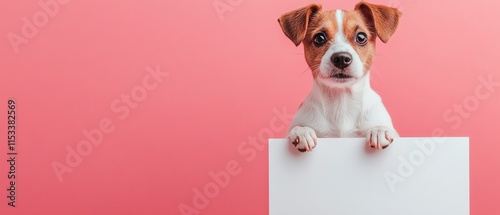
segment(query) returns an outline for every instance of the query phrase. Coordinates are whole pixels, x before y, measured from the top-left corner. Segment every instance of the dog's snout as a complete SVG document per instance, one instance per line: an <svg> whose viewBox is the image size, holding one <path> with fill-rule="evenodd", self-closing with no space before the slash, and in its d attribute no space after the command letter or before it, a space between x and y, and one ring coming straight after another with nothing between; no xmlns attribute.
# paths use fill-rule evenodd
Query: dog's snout
<svg viewBox="0 0 500 215"><path fill-rule="evenodd" d="M336 53L331 56L331 61L334 65L336 67L340 69L343 69L347 67L351 64L352 60L352 55L347 52L338 52L340 53Z"/></svg>

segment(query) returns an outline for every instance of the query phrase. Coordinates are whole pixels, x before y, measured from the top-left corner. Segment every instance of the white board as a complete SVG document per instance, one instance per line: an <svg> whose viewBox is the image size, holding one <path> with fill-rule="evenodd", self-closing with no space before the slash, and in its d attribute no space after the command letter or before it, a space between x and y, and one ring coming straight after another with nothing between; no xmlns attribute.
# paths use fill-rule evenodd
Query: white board
<svg viewBox="0 0 500 215"><path fill-rule="evenodd" d="M326 138L318 140L318 145L313 152L303 153L298 152L286 139L269 139L269 199L270 215L411 215L469 215L469 138L397 138L389 148L381 151L376 151L368 147L364 138Z"/></svg>

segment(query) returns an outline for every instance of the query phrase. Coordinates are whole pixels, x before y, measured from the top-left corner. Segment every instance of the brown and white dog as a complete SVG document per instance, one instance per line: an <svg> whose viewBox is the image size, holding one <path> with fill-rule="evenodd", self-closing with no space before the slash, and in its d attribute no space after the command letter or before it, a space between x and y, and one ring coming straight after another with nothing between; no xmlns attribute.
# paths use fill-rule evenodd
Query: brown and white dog
<svg viewBox="0 0 500 215"><path fill-rule="evenodd" d="M318 137L366 137L370 147L377 149L384 149L392 143L394 139L399 136L393 126L392 121L380 97L370 86L369 70L374 59L376 38L386 43L396 30L401 13L395 8L361 2L356 5L354 11L335 10L323 11L321 5L313 4L287 13L281 16L278 21L285 35L297 46L302 43L304 47L305 58L314 78L312 91L303 102L292 122L289 131L289 139L301 152L310 151L316 146Z"/></svg>

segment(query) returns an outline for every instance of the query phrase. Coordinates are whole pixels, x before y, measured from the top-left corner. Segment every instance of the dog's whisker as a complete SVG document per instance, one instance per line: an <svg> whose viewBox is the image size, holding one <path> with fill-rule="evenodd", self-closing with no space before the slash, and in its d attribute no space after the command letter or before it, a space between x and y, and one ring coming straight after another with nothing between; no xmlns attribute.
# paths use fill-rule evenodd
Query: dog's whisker
<svg viewBox="0 0 500 215"><path fill-rule="evenodd" d="M376 86L378 85L377 80L383 77L381 75L378 71L378 68L376 66L372 65L371 64L370 71L370 79L374 84ZM370 66L366 64L366 63L364 64L368 66Z"/></svg>

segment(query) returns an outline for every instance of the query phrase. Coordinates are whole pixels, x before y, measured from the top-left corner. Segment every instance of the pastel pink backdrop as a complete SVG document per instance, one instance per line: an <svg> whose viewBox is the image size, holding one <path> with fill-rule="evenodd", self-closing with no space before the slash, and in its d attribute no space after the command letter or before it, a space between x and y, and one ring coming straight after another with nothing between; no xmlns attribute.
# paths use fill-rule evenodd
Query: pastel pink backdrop
<svg viewBox="0 0 500 215"><path fill-rule="evenodd" d="M0 163L0 210L5 214L179 214L179 204L192 205L193 189L201 189L212 180L209 173L225 169L228 162L234 160L240 164L241 172L232 177L228 186L221 190L199 214L268 214L268 188L267 149L259 150L250 163L238 150L239 145L268 128L276 110L293 113L310 90L312 79L303 58L302 47L295 47L281 32L276 20L281 14L313 2L309 1L260 0L220 1L233 10L224 13L221 20L213 6L213 0L193 1L110 1L71 1L60 8L28 43L19 46L19 53L15 54L7 36L10 31L20 35L24 16L30 19L40 8L37 1L18 0L0 2L0 57L0 114L0 134L6 134L7 99L13 97L18 101L18 187L16 208L7 207L7 162ZM446 136L469 136L471 143L471 215L500 214L500 150L498 130L500 99L498 87L459 123L445 121L443 114L473 95L481 77L492 74L495 81L500 81L498 65L500 4L489 1L452 1L374 0L369 2L397 6L404 12L399 28L388 44L378 42L377 54L372 72L372 87L380 93L401 136L432 136L435 129L442 129ZM54 161L64 163L67 146L75 148L78 142L85 139L82 131L96 128L102 118L111 118L116 127L72 172L63 175L63 182L59 181L51 166ZM148 65L157 66L171 74L121 121L110 108L111 103L142 83ZM327 9L351 9L358 1L318 1ZM7 159L5 140L0 148L1 160ZM285 137L285 129L277 129L273 137Z"/></svg>

